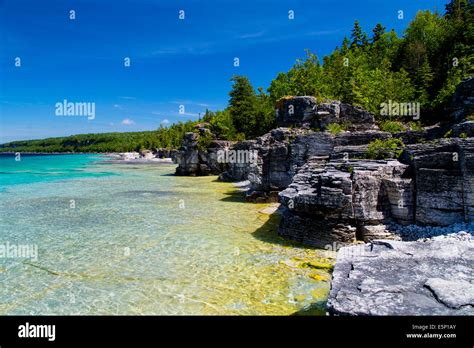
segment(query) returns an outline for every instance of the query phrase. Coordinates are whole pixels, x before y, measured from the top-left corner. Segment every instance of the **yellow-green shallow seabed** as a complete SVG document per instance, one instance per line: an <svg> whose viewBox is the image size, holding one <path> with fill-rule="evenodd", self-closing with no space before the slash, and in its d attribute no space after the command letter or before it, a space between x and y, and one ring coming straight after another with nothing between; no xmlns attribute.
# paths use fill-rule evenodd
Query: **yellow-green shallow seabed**
<svg viewBox="0 0 474 348"><path fill-rule="evenodd" d="M323 315L335 253L324 250L312 249L285 240L277 236L278 216L269 204L245 203L241 192L231 183L218 182L216 177L174 177L175 165L107 164L91 154L22 159L22 167L13 166L10 172L45 173L56 176L53 180L31 179L2 185L0 193L0 243L38 245L38 259L0 258L0 315L285 315L300 314Z"/></svg>

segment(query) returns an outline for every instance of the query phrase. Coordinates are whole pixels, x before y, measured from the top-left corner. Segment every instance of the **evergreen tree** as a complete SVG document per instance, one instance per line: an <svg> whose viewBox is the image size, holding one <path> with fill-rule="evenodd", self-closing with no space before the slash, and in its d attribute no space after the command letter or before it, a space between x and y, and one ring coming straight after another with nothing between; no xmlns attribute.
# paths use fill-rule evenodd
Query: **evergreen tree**
<svg viewBox="0 0 474 348"><path fill-rule="evenodd" d="M358 21L357 19L354 24L354 28L352 30L351 38L352 40L351 45L351 49L358 47L363 47L367 46L368 42L367 36L365 32L364 33Z"/></svg>
<svg viewBox="0 0 474 348"><path fill-rule="evenodd" d="M342 44L341 53L345 54L349 51L350 41L347 36L345 36L343 41Z"/></svg>
<svg viewBox="0 0 474 348"><path fill-rule="evenodd" d="M237 133L242 133L247 137L251 137L255 135L258 130L256 128L257 123L256 112L257 98L254 90L246 76L233 76L231 80L233 83L232 89L229 93L230 98L229 103L229 111L232 121Z"/></svg>
<svg viewBox="0 0 474 348"><path fill-rule="evenodd" d="M378 23L373 30L372 44L373 43L375 43L380 40L385 32L385 28L386 29L382 24Z"/></svg>

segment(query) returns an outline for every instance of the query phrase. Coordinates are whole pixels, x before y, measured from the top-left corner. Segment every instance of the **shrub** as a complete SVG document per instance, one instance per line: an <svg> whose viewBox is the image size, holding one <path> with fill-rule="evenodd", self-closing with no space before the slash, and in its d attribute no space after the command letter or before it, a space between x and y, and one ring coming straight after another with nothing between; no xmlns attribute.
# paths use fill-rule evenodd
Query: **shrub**
<svg viewBox="0 0 474 348"><path fill-rule="evenodd" d="M345 131L349 130L351 126L351 122L347 121L342 122L344 123L333 123L329 124L326 126L326 130L330 132L331 134L336 135L343 131Z"/></svg>
<svg viewBox="0 0 474 348"><path fill-rule="evenodd" d="M331 123L326 127L329 132L333 135L337 135L338 134L345 130L343 126L337 123Z"/></svg>
<svg viewBox="0 0 474 348"><path fill-rule="evenodd" d="M411 121L413 122L409 122L409 126L410 130L415 131L422 131L423 129L423 128L420 123L421 122L415 122Z"/></svg>
<svg viewBox="0 0 474 348"><path fill-rule="evenodd" d="M406 130L405 126L400 122L398 121L384 121L379 124L379 126L382 131L389 132L393 134L394 133L402 132Z"/></svg>
<svg viewBox="0 0 474 348"><path fill-rule="evenodd" d="M367 157L371 159L383 159L398 158L402 153L405 146L401 139L393 138L389 138L391 139L383 140L378 139L368 144Z"/></svg>
<svg viewBox="0 0 474 348"><path fill-rule="evenodd" d="M205 134L201 134L198 138L198 149L201 151L206 151L209 147L212 141L213 141L213 137L211 133L207 133L207 131Z"/></svg>

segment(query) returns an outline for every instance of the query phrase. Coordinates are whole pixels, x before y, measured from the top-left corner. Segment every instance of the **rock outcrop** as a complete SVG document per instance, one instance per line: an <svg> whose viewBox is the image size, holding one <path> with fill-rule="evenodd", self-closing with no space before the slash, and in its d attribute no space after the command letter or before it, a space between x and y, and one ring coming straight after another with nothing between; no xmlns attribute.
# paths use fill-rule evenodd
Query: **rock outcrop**
<svg viewBox="0 0 474 348"><path fill-rule="evenodd" d="M283 212L279 230L281 236L314 246L324 247L328 241L346 243L350 240L362 240L367 242L379 238L398 239L398 235L390 232L386 224L445 226L460 222L474 221L474 138L467 139L442 139L437 142L411 145L407 146L402 157L402 162L396 161L340 160L313 158L298 171L290 185L279 194ZM312 229L307 227L325 225L324 229Z"/></svg>
<svg viewBox="0 0 474 348"><path fill-rule="evenodd" d="M225 171L228 167L227 163L219 160L219 150L226 151L234 143L229 141L211 140L206 148L199 145L199 140L201 136L206 136L208 131L207 129L200 129L200 133L192 132L186 133L183 139L181 147L175 158L178 164L176 171L176 175L189 176L195 176L218 175Z"/></svg>
<svg viewBox="0 0 474 348"><path fill-rule="evenodd" d="M450 112L455 122L466 118L468 116L473 115L474 111L474 75L466 78L458 85L454 94L452 100L450 107L448 108L448 112Z"/></svg>
<svg viewBox="0 0 474 348"><path fill-rule="evenodd" d="M282 127L295 126L306 126L325 130L329 124L334 123L343 124L351 131L375 129L374 122L374 115L367 111L355 106L337 101L328 101L320 103L313 96L298 96L296 97L287 97L280 99L277 103L276 119L278 126Z"/></svg>
<svg viewBox="0 0 474 348"><path fill-rule="evenodd" d="M474 139L470 137L471 121L455 124L436 125L419 131L410 131L394 134L377 130L372 114L359 108L336 101L318 103L314 97L303 96L282 98L277 104L277 121L279 125L296 127L280 127L256 139L236 143L213 140L203 149L200 145L199 136L209 139L209 131L203 126L198 128L198 133L187 133L177 158L179 165L176 172L180 175L200 175L219 174L220 181L250 181L247 200L257 202L282 202L279 231L281 236L307 244L322 247L335 242L346 244L356 240L369 242L375 239L400 239L399 235L394 232L390 225L416 225L446 226L456 223L474 221ZM368 145L375 140L386 140L394 137L402 139L406 147L399 161L393 159L381 161L367 160ZM255 153L255 161L218 161L218 151ZM469 108L471 101L469 86L471 80L467 80L458 90L454 106ZM314 127L324 130L330 123L340 123L348 130L335 135L327 131L315 131ZM443 139L442 135L448 131L457 138Z"/></svg>
<svg viewBox="0 0 474 348"><path fill-rule="evenodd" d="M403 155L405 162L411 164L414 169L414 175L416 191L415 204L415 223L423 225L439 225L444 226L463 221L473 221L474 203L474 138L466 139L441 139L435 143L408 145Z"/></svg>
<svg viewBox="0 0 474 348"><path fill-rule="evenodd" d="M247 178L251 183L249 195L251 201L253 196L267 201L272 200L276 201L278 192L284 189L290 184L297 169L307 161L312 156L328 156L332 151L334 146L332 137L326 133L314 132L307 130L283 128L278 128L263 136L258 138L252 148L258 152L258 159L256 165L250 168Z"/></svg>
<svg viewBox="0 0 474 348"><path fill-rule="evenodd" d="M173 162L177 163L176 159L178 152L179 151L175 149L163 148L157 148L155 154L156 158L164 159L166 158L170 158L174 161Z"/></svg>
<svg viewBox="0 0 474 348"><path fill-rule="evenodd" d="M373 238L392 237L381 225L396 214L400 214L400 209L406 209L406 214L411 215L411 201L412 193L405 195L398 187L402 186L405 191L412 189L410 179L406 179L410 170L409 166L396 161L370 161L366 160L339 162L328 162L320 158L313 158L302 167L288 188L279 194L284 211L278 231L281 236L313 246L324 247L332 242L349 243L357 239L368 240ZM314 228L306 228L310 226L324 226L324 229ZM406 199L401 204L400 199Z"/></svg>
<svg viewBox="0 0 474 348"><path fill-rule="evenodd" d="M335 267L327 306L329 314L334 315L474 315L474 239L471 234L461 233L411 242L377 240L369 244L344 247L339 250Z"/></svg>

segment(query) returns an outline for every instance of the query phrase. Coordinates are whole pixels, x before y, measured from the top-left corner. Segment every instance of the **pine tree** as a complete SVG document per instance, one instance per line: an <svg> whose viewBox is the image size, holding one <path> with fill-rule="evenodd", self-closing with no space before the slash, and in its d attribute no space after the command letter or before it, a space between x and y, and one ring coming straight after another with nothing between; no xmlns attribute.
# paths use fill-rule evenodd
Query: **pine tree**
<svg viewBox="0 0 474 348"><path fill-rule="evenodd" d="M252 137L259 131L255 128L257 124L256 119L256 112L257 98L254 90L246 76L233 76L230 80L234 82L232 88L229 94L230 98L229 103L229 110L233 124L237 132L245 134L246 137Z"/></svg>
<svg viewBox="0 0 474 348"><path fill-rule="evenodd" d="M350 41L347 36L344 36L344 39L342 43L341 53L345 54L349 51Z"/></svg>
<svg viewBox="0 0 474 348"><path fill-rule="evenodd" d="M385 32L385 28L386 29L382 24L378 23L373 30L372 44L380 40Z"/></svg>
<svg viewBox="0 0 474 348"><path fill-rule="evenodd" d="M352 30L351 39L352 37L351 49L358 47L365 47L368 43L367 35L366 34L362 29L357 19L354 24L354 28Z"/></svg>

